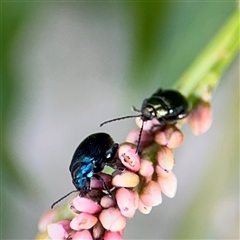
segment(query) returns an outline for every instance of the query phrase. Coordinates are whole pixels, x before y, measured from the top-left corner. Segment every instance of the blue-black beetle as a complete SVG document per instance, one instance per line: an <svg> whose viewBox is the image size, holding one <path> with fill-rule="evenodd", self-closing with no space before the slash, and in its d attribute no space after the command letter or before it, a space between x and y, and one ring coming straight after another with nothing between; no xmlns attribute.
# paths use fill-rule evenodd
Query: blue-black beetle
<svg viewBox="0 0 240 240"><path fill-rule="evenodd" d="M111 165L110 161L111 162L114 158L117 152L118 148L118 144L114 142L110 135L106 133L96 133L89 136L82 141L75 151L69 168L72 177L72 181L74 185L77 190L74 190L69 193L61 198L59 200L52 204L51 209L56 204L69 195L74 192L80 191L81 197L90 191L90 183L92 176L102 181L105 189L111 194L104 181L102 177L97 174L103 170L105 165Z"/></svg>
<svg viewBox="0 0 240 240"><path fill-rule="evenodd" d="M137 152L140 140L144 122L155 118L158 120L159 124L163 126L167 124L173 124L178 120L183 118L187 116L189 112L189 105L187 100L180 92L173 90L162 90L160 87L150 98L146 98L143 102L140 111L133 106L133 110L142 114L137 115L133 115L122 117L117 118L106 121L100 124L100 127L107 123L118 120L127 119L125 118L141 117L142 121L143 121L142 126L140 130L139 138L137 146Z"/></svg>

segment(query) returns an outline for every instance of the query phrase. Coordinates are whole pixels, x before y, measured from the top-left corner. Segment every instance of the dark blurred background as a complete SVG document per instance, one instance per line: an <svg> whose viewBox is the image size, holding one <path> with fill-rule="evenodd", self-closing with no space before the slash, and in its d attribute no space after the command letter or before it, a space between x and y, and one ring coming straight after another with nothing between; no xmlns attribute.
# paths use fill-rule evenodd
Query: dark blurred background
<svg viewBox="0 0 240 240"><path fill-rule="evenodd" d="M127 120L110 124L99 129L100 123L111 118L131 114L131 106L140 107L143 99L149 96L159 87L170 88L201 52L237 7L237 3L229 1L174 2L36 2L5 2L1 3L2 13L2 135L3 139L1 181L1 228L2 239L33 239L37 232L37 223L43 212L49 209L52 203L74 188L72 184L68 168L73 153L78 144L89 134L100 131L107 131L117 143L123 142L128 132L135 127L134 120ZM213 99L214 120L211 129L202 136L197 137L192 134L188 126L184 126L185 144L175 151L176 164L174 171L178 179L178 190L175 198L171 199L164 197L162 204L154 208L149 215L137 213L134 218L129 220L124 235L124 239L239 239L239 61L237 57L225 72Z"/></svg>

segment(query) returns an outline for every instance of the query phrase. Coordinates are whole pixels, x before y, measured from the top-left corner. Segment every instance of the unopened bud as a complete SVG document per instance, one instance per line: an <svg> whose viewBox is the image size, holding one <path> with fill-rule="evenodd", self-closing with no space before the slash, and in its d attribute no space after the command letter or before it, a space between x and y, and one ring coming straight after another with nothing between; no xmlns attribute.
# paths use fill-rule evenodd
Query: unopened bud
<svg viewBox="0 0 240 240"><path fill-rule="evenodd" d="M130 218L131 218L134 216L138 203L138 194L132 191L125 188L119 188L116 193L116 198L118 206L123 216Z"/></svg>
<svg viewBox="0 0 240 240"><path fill-rule="evenodd" d="M108 208L117 206L116 205L116 201L111 197L107 195L106 195L102 197L100 203L103 208Z"/></svg>
<svg viewBox="0 0 240 240"><path fill-rule="evenodd" d="M93 215L86 213L80 213L80 214L73 218L71 222L70 223L70 227L74 230L79 231L77 230L88 229L92 228L97 222L99 220Z"/></svg>
<svg viewBox="0 0 240 240"><path fill-rule="evenodd" d="M183 133L175 126L173 125L169 126L168 126L163 130L157 132L154 137L154 141L158 143L159 145L166 146L169 148L174 148L178 147L183 143L184 137Z"/></svg>
<svg viewBox="0 0 240 240"><path fill-rule="evenodd" d="M157 154L157 160L159 165L162 169L167 170L167 171L172 170L173 167L175 162L174 160L172 151L167 147L164 146L160 148Z"/></svg>
<svg viewBox="0 0 240 240"><path fill-rule="evenodd" d="M161 191L167 196L167 197L172 198L175 196L177 188L177 179L173 172L171 172L168 177L162 178L163 177L158 177L158 182L160 186Z"/></svg>
<svg viewBox="0 0 240 240"><path fill-rule="evenodd" d="M196 107L190 114L187 119L193 133L198 136L206 132L210 127L212 123L212 111L210 103L201 100Z"/></svg>
<svg viewBox="0 0 240 240"><path fill-rule="evenodd" d="M126 225L126 217L123 216L118 208L111 207L111 208L106 209L102 210L99 216L99 221L100 219L101 223L105 229L112 231L119 231L123 229Z"/></svg>
<svg viewBox="0 0 240 240"><path fill-rule="evenodd" d="M138 209L141 213L145 214L149 214L151 212L152 208L152 206L147 206L144 204L143 203L141 200L142 199L139 199L138 204Z"/></svg>
<svg viewBox="0 0 240 240"><path fill-rule="evenodd" d="M94 214L100 212L102 208L101 207L100 205L90 199L84 197L76 196L78 197L74 198L72 202L73 206L77 211L82 212L88 213L90 214Z"/></svg>
<svg viewBox="0 0 240 240"><path fill-rule="evenodd" d="M139 147L140 149L145 147L151 144L153 140L153 137L151 133L150 135L150 133L146 131L142 131L141 139L140 140ZM140 129L138 128L133 130L127 135L126 140L126 142L129 142L134 144L137 145L138 143L140 131Z"/></svg>
<svg viewBox="0 0 240 240"><path fill-rule="evenodd" d="M120 231L115 232L109 231L105 231L104 238L104 240L122 240L122 236Z"/></svg>
<svg viewBox="0 0 240 240"><path fill-rule="evenodd" d="M153 165L152 162L149 161L144 159L141 159L141 165L139 170L139 174L145 177L151 177L154 171Z"/></svg>
<svg viewBox="0 0 240 240"><path fill-rule="evenodd" d="M122 164L132 171L137 172L139 170L140 166L140 158L138 154L136 152L136 148L134 147L132 147L126 144L124 144L120 146L118 152L119 159L121 160Z"/></svg>
<svg viewBox="0 0 240 240"><path fill-rule="evenodd" d="M88 240L93 240L91 233L87 230L81 230L83 231L78 231L72 235L72 240L77 240L81 239Z"/></svg>
<svg viewBox="0 0 240 240"><path fill-rule="evenodd" d="M149 206L155 206L159 205L162 201L162 199L161 192L159 184L154 181L150 180L144 187L140 196L140 199L144 205Z"/></svg>
<svg viewBox="0 0 240 240"><path fill-rule="evenodd" d="M113 177L112 184L117 187L136 187L139 183L140 180L138 175L132 172L126 171L123 172Z"/></svg>
<svg viewBox="0 0 240 240"><path fill-rule="evenodd" d="M48 236L52 239L66 239L68 237L68 233L70 230L70 220L63 220L57 223L52 223L47 226L47 228Z"/></svg>

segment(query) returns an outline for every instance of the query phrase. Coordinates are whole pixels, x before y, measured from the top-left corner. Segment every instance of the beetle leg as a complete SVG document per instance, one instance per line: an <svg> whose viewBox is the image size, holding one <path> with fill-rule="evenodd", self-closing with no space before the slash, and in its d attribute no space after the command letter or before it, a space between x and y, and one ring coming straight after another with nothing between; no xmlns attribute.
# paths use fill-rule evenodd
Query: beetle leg
<svg viewBox="0 0 240 240"><path fill-rule="evenodd" d="M104 179L100 176L96 174L92 175L98 180L99 180L103 183L104 189L108 192L109 196L112 196L112 194L108 187L107 186Z"/></svg>

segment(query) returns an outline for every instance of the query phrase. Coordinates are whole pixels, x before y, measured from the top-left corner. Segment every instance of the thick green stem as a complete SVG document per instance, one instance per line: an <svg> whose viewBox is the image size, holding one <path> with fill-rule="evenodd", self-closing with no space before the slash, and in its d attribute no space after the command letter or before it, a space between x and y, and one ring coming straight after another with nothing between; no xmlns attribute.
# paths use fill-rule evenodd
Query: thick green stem
<svg viewBox="0 0 240 240"><path fill-rule="evenodd" d="M179 90L181 92L186 96L193 95L204 99L208 99L212 92L216 87L224 71L231 62L238 52L240 43L239 38L239 22L240 12L238 8L237 11L230 17L226 23L215 36L210 43L178 81L175 83L174 88Z"/></svg>

